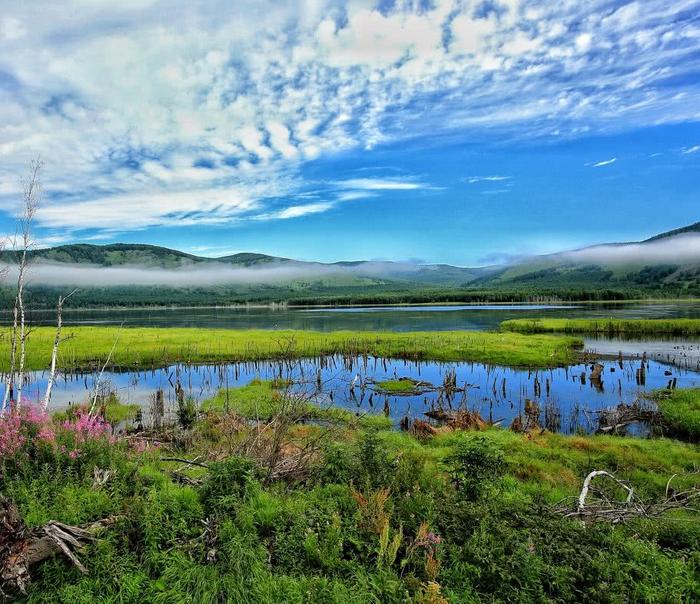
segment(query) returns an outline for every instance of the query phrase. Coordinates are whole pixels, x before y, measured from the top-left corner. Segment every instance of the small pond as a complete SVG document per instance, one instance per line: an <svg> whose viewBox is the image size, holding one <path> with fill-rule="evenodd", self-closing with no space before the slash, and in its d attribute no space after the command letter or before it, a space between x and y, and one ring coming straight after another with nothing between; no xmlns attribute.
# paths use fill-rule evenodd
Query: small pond
<svg viewBox="0 0 700 604"><path fill-rule="evenodd" d="M535 401L539 405L541 425L565 433L596 430L598 423L598 413L621 403L632 404L652 390L673 385L678 388L700 387L700 371L695 367L676 366L648 357L644 359L602 359L600 379L591 379L592 362L539 371L471 363L410 362L403 360L330 356L286 363L276 362L239 363L215 365L177 365L145 371L105 372L101 383L116 392L123 403L138 403L147 410L156 390L163 390L167 407L174 409L176 387L179 383L186 393L201 401L213 396L220 388L245 385L255 378L270 379L282 377L293 381L295 389L302 391L320 405L337 405L359 413L385 413L398 423L403 417L420 418L429 410L464 408L479 412L484 419L507 425L523 412L526 400ZM95 374L62 375L54 387L52 405L55 409L89 400L97 379ZM411 378L427 384L420 391L407 394L386 394L377 383L385 380ZM38 401L45 388L47 375L44 371L29 374L25 397ZM449 393L441 386L450 382L457 386Z"/></svg>

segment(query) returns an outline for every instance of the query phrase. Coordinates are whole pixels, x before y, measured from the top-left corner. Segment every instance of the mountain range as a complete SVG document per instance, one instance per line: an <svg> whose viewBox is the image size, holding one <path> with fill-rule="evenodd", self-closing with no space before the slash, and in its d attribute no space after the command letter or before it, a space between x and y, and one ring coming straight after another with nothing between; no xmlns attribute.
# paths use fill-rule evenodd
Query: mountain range
<svg viewBox="0 0 700 604"><path fill-rule="evenodd" d="M77 287L81 293L76 298L79 304L222 304L253 301L294 301L301 302L382 300L455 299L515 299L546 295L562 297L625 297L655 295L693 296L700 294L700 226L700 222L660 234L643 241L605 244L552 254L523 258L504 265L475 267L381 261L309 262L257 253L241 253L215 258L204 257L154 245L121 243L106 245L74 244L30 251L32 264L28 287L39 303L52 301L56 290ZM0 254L0 261L12 270L17 253L7 250Z"/></svg>

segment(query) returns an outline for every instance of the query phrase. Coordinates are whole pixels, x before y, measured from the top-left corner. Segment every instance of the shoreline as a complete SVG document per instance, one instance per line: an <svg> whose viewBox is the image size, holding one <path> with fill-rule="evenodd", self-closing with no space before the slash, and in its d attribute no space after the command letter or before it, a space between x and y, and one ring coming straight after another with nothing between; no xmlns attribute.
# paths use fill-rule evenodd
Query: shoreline
<svg viewBox="0 0 700 604"><path fill-rule="evenodd" d="M500 301L462 302L444 302L436 301L432 302L380 303L355 304L351 303L325 304L295 304L288 302L279 302L221 305L159 305L137 306L64 307L64 313L93 312L167 310L235 310L258 309L283 310L311 309L358 308L398 308L413 307L417 308L435 306L468 306L472 307L489 306L536 306L547 305L551 306L586 305L609 305L613 306L629 304L661 304L665 303L682 304L700 303L700 298L637 298L639 299L616 300L525 301L507 302ZM55 313L55 308L28 309L32 313ZM11 309L0 309L0 316L11 313Z"/></svg>

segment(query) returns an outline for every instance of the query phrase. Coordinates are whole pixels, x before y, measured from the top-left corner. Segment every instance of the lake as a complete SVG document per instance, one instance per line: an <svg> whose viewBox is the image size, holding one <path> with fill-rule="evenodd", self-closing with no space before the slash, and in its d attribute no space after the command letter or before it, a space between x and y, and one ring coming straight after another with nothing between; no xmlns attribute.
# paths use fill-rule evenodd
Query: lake
<svg viewBox="0 0 700 604"><path fill-rule="evenodd" d="M197 327L239 329L294 329L324 331L349 330L373 331L378 330L394 331L495 330L502 321L513 318L553 318L557 317L598 318L700 318L700 302L626 302L622 303L586 303L545 305L541 304L394 306L319 308L274 308L266 307L210 308L116 309L65 311L64 318L65 325L119 325L163 327ZM31 325L55 325L55 311L32 311L29 318ZM0 318L5 324L11 322L10 314L5 312Z"/></svg>
<svg viewBox="0 0 700 604"><path fill-rule="evenodd" d="M465 408L479 412L484 419L503 422L506 426L522 412L527 398L539 404L542 425L565 433L596 430L599 411L622 403L631 404L640 400L650 391L667 386L675 378L677 388L700 387L700 371L676 367L654 360L602 360L603 372L600 380L591 380L591 363L578 363L572 366L538 371L470 363L415 362L392 359L332 356L289 362L256 362L213 365L177 365L145 371L105 372L100 388L115 392L123 403L137 403L147 411L155 390L163 390L168 409L174 410L177 383L189 395L200 401L212 397L220 388L245 385L255 378L269 379L282 378L292 380L294 389L320 405L337 405L359 413L386 413L397 423L404 417L423 418L426 411L438 408L444 409ZM96 382L96 374L74 375L61 375L53 390L52 408L57 409L72 403L83 403L91 398ZM375 382L401 378L412 378L435 387L419 394L391 395L383 393ZM38 401L45 389L47 372L30 372L25 393L28 399ZM452 375L459 391L450 395L441 387Z"/></svg>
<svg viewBox="0 0 700 604"><path fill-rule="evenodd" d="M403 417L422 418L425 412L438 407L462 407L479 412L486 420L501 420L505 426L522 413L526 399L537 401L543 424L565 433L596 430L599 410L643 400L647 392L667 386L674 377L678 388L700 387L700 341L696 338L629 338L585 337L585 349L603 356L603 379L590 381L591 364L579 363L568 367L536 371L471 363L410 362L401 360L329 357L304 360L290 364L272 362L211 365L179 365L146 371L105 372L104 383L126 403L137 403L147 410L155 390L163 390L171 412L175 404L175 385L180 382L186 393L201 401L214 395L220 387L245 385L255 378L290 377L298 388L320 405L338 405L359 413L385 413L398 423ZM667 303L574 304L562 305L435 305L431 306L308 308L221 308L66 311L63 322L68 325L119 325L169 327L215 327L232 329L383 330L393 331L488 330L498 328L501 321L516 317L643 318L700 317L700 302L671 302ZM53 393L52 408L88 401L95 386L96 374L76 375L61 375ZM377 388L375 381L405 377L428 382L437 388L420 394L388 395ZM25 392L30 400L38 399L46 386L46 372L31 372ZM454 375L460 392L448 397L440 387L447 375ZM30 324L53 324L53 313L33 312ZM639 370L644 365L644 378L640 381ZM621 362L616 358L621 351L625 359Z"/></svg>

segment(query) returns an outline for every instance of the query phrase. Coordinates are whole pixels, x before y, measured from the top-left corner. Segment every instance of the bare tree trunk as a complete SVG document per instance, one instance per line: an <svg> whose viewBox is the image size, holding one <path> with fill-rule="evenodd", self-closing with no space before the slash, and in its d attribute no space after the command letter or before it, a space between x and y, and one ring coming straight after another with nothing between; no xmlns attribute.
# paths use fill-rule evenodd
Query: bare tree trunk
<svg viewBox="0 0 700 604"><path fill-rule="evenodd" d="M26 341L27 337L25 317L25 312L23 295L24 287L24 258L25 254L23 254L22 267L19 278L18 285L17 302L16 302L19 313L19 345L20 349L18 370L17 375L17 385L16 404L17 408L21 407L22 399L22 393L24 378L24 370L26 355Z"/></svg>
<svg viewBox="0 0 700 604"><path fill-rule="evenodd" d="M59 296L57 307L57 322L56 333L52 352L50 373L42 406L42 410L45 412L49 406L51 395L53 385L55 381L58 351L61 342L62 316L63 306L65 302L76 290L74 290L66 296Z"/></svg>
<svg viewBox="0 0 700 604"><path fill-rule="evenodd" d="M33 243L32 232L32 222L39 204L41 193L40 173L43 165L40 159L31 162L28 179L24 182L23 203L23 210L19 220L21 235L21 252L18 265L17 291L13 313L13 326L11 339L10 370L3 399L1 412L5 412L11 395L16 388L16 404L18 408L21 404L22 392L24 377L24 369L26 358L26 342L27 338L25 305L24 300L24 288L29 258L28 253ZM17 350L19 342L19 362L17 358Z"/></svg>
<svg viewBox="0 0 700 604"><path fill-rule="evenodd" d="M4 413L10 400L10 398L14 396L14 383L16 360L18 321L18 315L16 303L13 310L13 325L11 335L10 364L7 380L0 413Z"/></svg>
<svg viewBox="0 0 700 604"><path fill-rule="evenodd" d="M31 162L29 179L25 182L23 199L24 203L23 214L20 220L22 243L22 248L19 266L16 305L19 315L19 345L20 349L17 376L17 389L16 404L18 409L22 403L22 393L24 378L24 371L26 356L26 342L27 338L25 306L24 301L24 290L26 274L28 263L28 252L33 245L32 228L32 222L38 208L41 192L40 174L42 167L42 163L39 159Z"/></svg>

